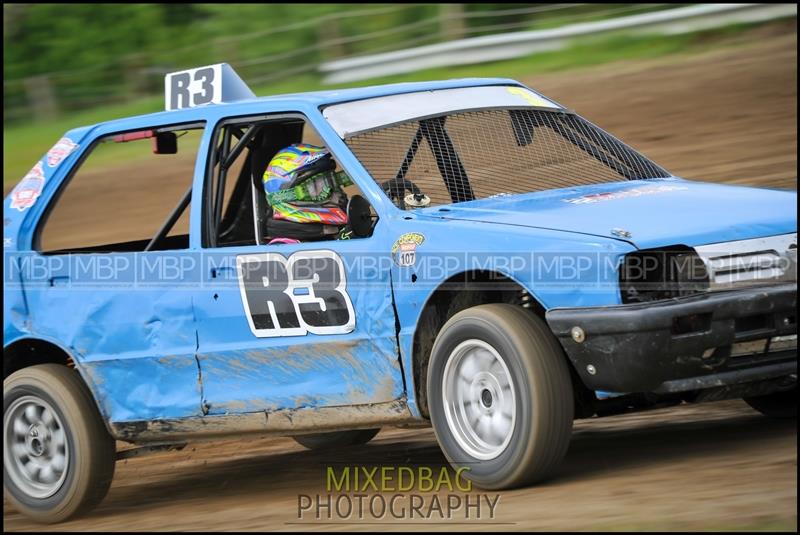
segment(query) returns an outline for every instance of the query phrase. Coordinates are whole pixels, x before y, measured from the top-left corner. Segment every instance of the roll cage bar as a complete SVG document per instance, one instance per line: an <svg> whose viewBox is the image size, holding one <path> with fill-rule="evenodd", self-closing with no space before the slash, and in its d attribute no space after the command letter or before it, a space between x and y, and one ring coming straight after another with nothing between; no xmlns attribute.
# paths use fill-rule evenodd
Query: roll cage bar
<svg viewBox="0 0 800 535"><path fill-rule="evenodd" d="M234 125L237 121L220 123L219 127L224 127L222 142L211 151L207 179L214 189L204 199L205 208L204 212L207 242L210 247L216 247L222 216L221 212L228 171L245 148L255 149L254 141L269 121L292 118L296 116L278 115L280 116L247 118L241 121L253 124L244 131ZM427 140L452 202L475 199L466 169L445 127L447 115L418 119L419 125L394 178L384 185L389 188L401 188L423 139ZM546 110L557 119L546 124L534 115L526 121L521 118L527 110L507 109L517 145L524 146L533 142L533 128L545 126L574 146L628 180L636 179L635 170L631 166L612 157L614 143L622 143L608 135L599 135L590 142L563 119L574 113L564 110ZM191 186L156 234L148 244L144 251L152 250L163 240L188 206L192 190ZM253 224L256 244L261 245L261 211L253 191ZM241 173L253 173L253 163L249 157ZM646 159L647 167L656 171L663 171ZM213 181L213 173L219 164L217 180ZM237 141L231 148L234 137Z"/></svg>
<svg viewBox="0 0 800 535"><path fill-rule="evenodd" d="M389 188L401 188L423 139L427 140L452 202L475 200L466 169L445 127L447 115L442 115L421 119L413 119L419 122L419 127L394 178L384 184ZM521 117L528 110L514 109L507 109L517 144L522 147L533 142L533 128L543 126L551 129L565 140L597 161L629 180L638 178L632 166L611 157L613 143L622 143L608 135L598 135L597 140L588 141L563 120L566 116L575 114L565 110L545 110L556 117L556 121L545 124L534 115L527 122ZM660 173L665 173L657 166L645 159L647 169Z"/></svg>

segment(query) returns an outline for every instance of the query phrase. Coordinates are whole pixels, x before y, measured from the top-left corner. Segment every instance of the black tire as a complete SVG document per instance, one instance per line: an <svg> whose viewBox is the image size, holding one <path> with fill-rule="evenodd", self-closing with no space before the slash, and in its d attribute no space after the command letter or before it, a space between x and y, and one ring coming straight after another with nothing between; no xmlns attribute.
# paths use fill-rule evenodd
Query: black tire
<svg viewBox="0 0 800 535"><path fill-rule="evenodd" d="M116 457L115 442L106 429L91 394L76 371L65 366L56 364L43 364L22 369L11 374L4 382L4 489L7 499L23 514L38 522L49 523L60 522L88 511L99 503L107 493L113 477ZM58 429L63 432L66 445L64 478L53 494L47 497L36 497L17 484L10 474L14 462L9 454L12 443L18 443L18 435L10 437L13 413L12 408L26 400L41 401L50 406L60 422ZM18 481L25 481L23 476L17 475Z"/></svg>
<svg viewBox="0 0 800 535"><path fill-rule="evenodd" d="M480 487L487 489L506 489L538 482L550 475L564 457L570 441L574 411L572 386L567 363L562 349L543 321L528 310L508 304L488 304L469 308L453 316L440 330L433 347L427 376L427 390L431 421L440 446L449 462L456 468L466 467L462 474ZM459 442L448 423L443 395L444 368L456 349L476 339L490 345L505 364L513 386L516 417L507 434L509 442L495 458L481 459L469 453Z"/></svg>
<svg viewBox="0 0 800 535"><path fill-rule="evenodd" d="M306 448L313 450L319 450L365 444L378 434L380 428L374 429L340 431L296 436L295 435L294 440Z"/></svg>
<svg viewBox="0 0 800 535"><path fill-rule="evenodd" d="M764 396L744 398L744 401L756 410L769 417L776 418L796 418L797 414L797 387L790 390L772 393Z"/></svg>

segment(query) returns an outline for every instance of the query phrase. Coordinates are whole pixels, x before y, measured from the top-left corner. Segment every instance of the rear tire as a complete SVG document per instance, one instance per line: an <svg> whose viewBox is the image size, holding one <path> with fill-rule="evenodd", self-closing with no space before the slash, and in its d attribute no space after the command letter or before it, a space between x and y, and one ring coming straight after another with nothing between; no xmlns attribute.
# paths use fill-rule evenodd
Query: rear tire
<svg viewBox="0 0 800 535"><path fill-rule="evenodd" d="M546 478L560 463L569 445L574 412L572 383L563 350L544 322L528 310L508 304L488 304L470 308L456 314L443 326L433 346L427 378L427 387L430 415L436 436L447 459L456 468L466 468L462 475L484 489L504 489L530 484Z"/></svg>
<svg viewBox="0 0 800 535"><path fill-rule="evenodd" d="M790 390L778 392L763 396L744 398L744 401L756 410L769 417L776 418L795 418L797 415L797 387Z"/></svg>
<svg viewBox="0 0 800 535"><path fill-rule="evenodd" d="M90 510L104 498L110 486L115 466L115 442L106 429L91 394L75 370L56 364L43 364L22 369L10 375L4 382L4 489L7 499L23 514L38 522L53 523L62 521Z"/></svg>
<svg viewBox="0 0 800 535"><path fill-rule="evenodd" d="M375 429L357 430L340 431L306 435L300 435L292 438L297 442L308 449L315 450L319 450L342 447L364 444L370 441L380 431L380 427Z"/></svg>

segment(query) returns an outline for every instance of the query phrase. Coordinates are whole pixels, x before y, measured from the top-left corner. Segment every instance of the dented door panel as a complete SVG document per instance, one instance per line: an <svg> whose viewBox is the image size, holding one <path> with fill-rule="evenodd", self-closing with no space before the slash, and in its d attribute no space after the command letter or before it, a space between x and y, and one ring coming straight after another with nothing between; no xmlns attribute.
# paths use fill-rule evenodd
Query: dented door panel
<svg viewBox="0 0 800 535"><path fill-rule="evenodd" d="M30 316L30 335L59 341L72 355L93 392L104 417L112 421L121 421L196 416L201 414L199 374L195 354L197 342L190 291L166 282L150 285L144 269L165 252L153 253L118 253L102 255L36 255L39 260L21 269ZM96 264L98 257L105 263L112 262L113 271L106 272ZM103 273L113 273L109 278Z"/></svg>
<svg viewBox="0 0 800 535"><path fill-rule="evenodd" d="M405 390L397 346L397 336L388 253L382 254L374 248L382 241L374 235L372 238L290 245L256 246L221 249L206 254L207 279L194 301L199 341L198 359L202 375L204 404L208 415L257 411L381 403L401 398ZM242 272L235 269L237 258L259 258L289 263L295 254L310 256L335 256L341 260L345 293L351 302L354 325L334 334L315 334L313 325L303 325L302 306L324 308L308 302L310 290L301 283L291 293L295 296L306 296L306 303L298 308L300 320L279 315L274 317L282 329L277 335L264 328L265 319L252 321L255 307L263 306L265 315L268 309L266 303L248 303L239 280ZM265 276L264 287L271 283ZM250 300L263 298L256 294Z"/></svg>

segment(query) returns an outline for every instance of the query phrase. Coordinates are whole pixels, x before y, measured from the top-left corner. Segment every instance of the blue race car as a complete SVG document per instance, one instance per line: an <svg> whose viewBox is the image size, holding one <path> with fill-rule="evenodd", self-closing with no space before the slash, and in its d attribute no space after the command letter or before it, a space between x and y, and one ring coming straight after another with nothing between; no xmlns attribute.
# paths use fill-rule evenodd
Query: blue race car
<svg viewBox="0 0 800 535"><path fill-rule="evenodd" d="M4 200L4 486L8 499L22 512L43 522L57 522L89 509L104 497L113 476L119 440L150 450L232 435L289 435L308 448L341 448L368 442L383 425L432 425L445 457L480 487L495 489L531 484L553 473L568 448L573 420L686 402L740 397L769 417L795 417L797 384L797 192L693 182L675 176L573 112L511 79L466 79L256 98L227 64L220 64L167 75L165 82L166 111L69 130ZM136 167L151 156L158 164Z"/></svg>

